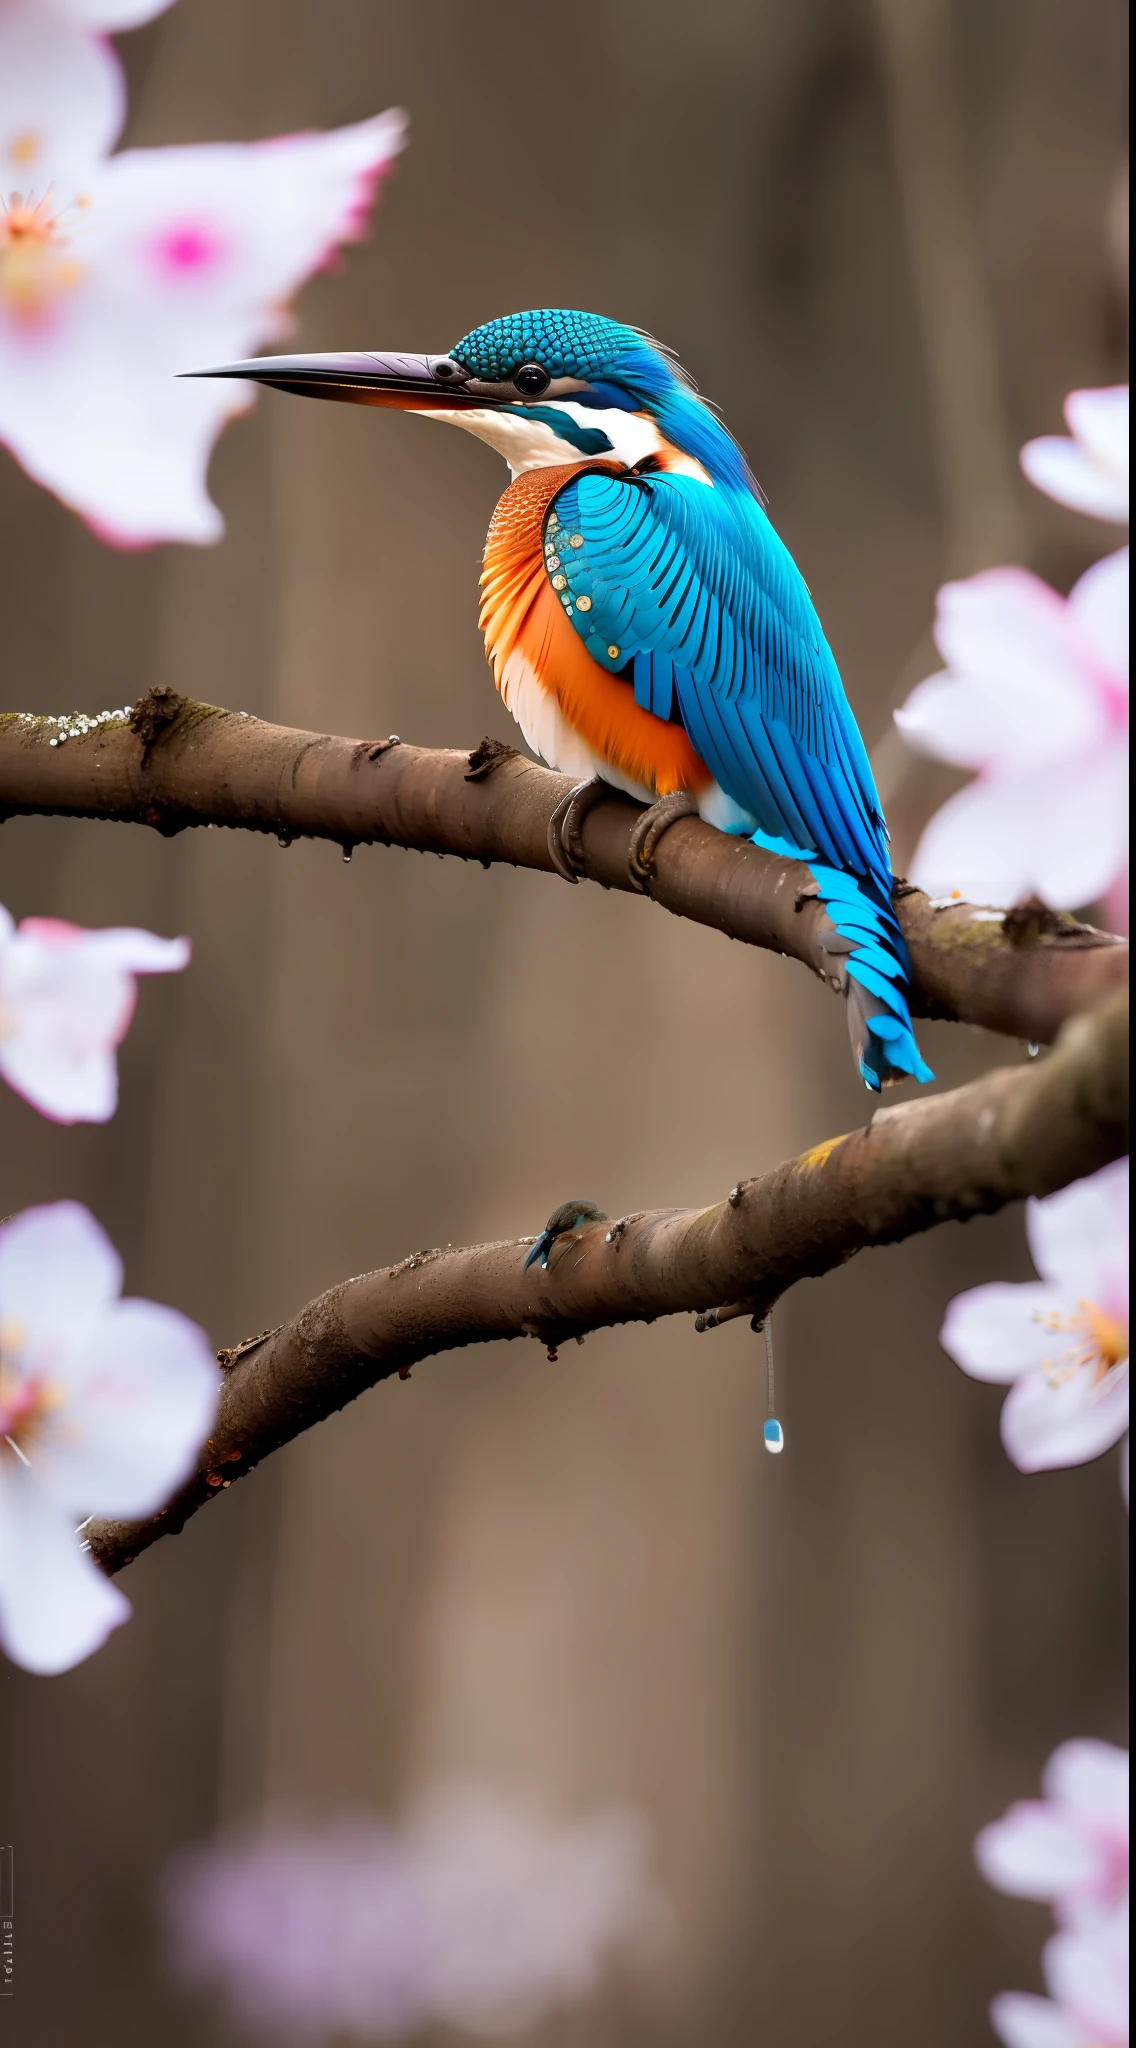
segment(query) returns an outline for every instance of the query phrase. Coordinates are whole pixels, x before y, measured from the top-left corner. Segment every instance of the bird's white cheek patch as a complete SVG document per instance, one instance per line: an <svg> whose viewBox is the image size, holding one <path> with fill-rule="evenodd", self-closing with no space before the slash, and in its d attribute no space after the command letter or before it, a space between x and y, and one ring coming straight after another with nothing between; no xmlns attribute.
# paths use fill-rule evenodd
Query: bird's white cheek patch
<svg viewBox="0 0 1136 2048"><path fill-rule="evenodd" d="M560 437L547 421L519 413L477 408L464 409L422 408L419 416L452 424L475 436L504 457L514 477L535 469L568 464L580 464L592 459L572 441ZM656 457L668 473L690 476L712 487L712 480L701 463L677 449L663 436L653 419L643 413L629 413L616 408L597 410L569 400L556 399L554 408L568 415L578 427L593 432L599 429L611 444L609 459L631 466L650 457Z"/></svg>
<svg viewBox="0 0 1136 2048"><path fill-rule="evenodd" d="M472 434L505 458L514 477L534 469L579 462L585 459L572 443L560 439L545 422L512 413L471 408L467 410L423 409L420 416L453 424Z"/></svg>

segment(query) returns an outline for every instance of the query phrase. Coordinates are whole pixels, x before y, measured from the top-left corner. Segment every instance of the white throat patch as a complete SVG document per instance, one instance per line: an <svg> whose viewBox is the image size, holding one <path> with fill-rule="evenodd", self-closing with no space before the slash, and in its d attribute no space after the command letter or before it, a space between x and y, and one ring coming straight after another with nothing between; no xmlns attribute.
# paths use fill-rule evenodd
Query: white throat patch
<svg viewBox="0 0 1136 2048"><path fill-rule="evenodd" d="M445 421L473 434L504 457L514 478L528 471L544 467L582 462L590 459L572 440L560 437L546 420L516 412L473 409L424 409L420 416ZM703 466L667 441L652 418L644 413L630 413L618 408L596 409L559 397L545 408L564 412L580 429L601 431L611 443L610 458L630 467L650 456L659 457L668 472L692 476L710 485L712 481Z"/></svg>

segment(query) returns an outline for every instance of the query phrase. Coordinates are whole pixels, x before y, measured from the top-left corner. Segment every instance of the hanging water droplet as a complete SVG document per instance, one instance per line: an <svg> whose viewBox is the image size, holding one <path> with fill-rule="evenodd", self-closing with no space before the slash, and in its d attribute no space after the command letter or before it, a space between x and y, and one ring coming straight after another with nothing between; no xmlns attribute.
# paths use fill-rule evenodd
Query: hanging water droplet
<svg viewBox="0 0 1136 2048"><path fill-rule="evenodd" d="M348 847L343 848L343 860L344 864L351 864L353 848Z"/></svg>
<svg viewBox="0 0 1136 2048"><path fill-rule="evenodd" d="M766 1365L768 1408L768 1417L763 1426L763 1443L767 1452L778 1455L784 1448L784 1434L781 1424L774 1416L775 1394L772 1324L772 1312L764 1317L761 1323L755 1325L764 1338Z"/></svg>
<svg viewBox="0 0 1136 2048"><path fill-rule="evenodd" d="M1031 1041L1027 1045L1027 1057L1032 1060L1036 1059L1039 1055L1040 1051L1040 1045L1036 1042Z"/></svg>

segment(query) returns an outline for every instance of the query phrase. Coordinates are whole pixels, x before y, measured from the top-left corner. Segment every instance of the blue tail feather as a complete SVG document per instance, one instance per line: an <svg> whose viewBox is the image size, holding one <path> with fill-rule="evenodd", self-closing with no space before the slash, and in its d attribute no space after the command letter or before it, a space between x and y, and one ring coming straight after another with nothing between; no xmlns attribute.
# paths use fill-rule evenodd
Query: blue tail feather
<svg viewBox="0 0 1136 2048"><path fill-rule="evenodd" d="M814 849L795 846L785 839L758 830L751 835L755 843L784 857L800 859L810 868L830 923L844 944L838 950L846 971L850 1030L861 1074L868 1087L877 1092L887 1083L912 1078L925 1083L935 1076L921 1057L912 1027L907 999L910 969L906 946L891 904L874 880L820 863Z"/></svg>

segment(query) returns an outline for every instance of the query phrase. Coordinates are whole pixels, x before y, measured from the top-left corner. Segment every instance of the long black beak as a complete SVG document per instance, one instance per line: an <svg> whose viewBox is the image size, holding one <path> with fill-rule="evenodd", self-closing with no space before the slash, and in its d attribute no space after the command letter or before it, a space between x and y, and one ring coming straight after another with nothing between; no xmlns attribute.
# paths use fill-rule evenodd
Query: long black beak
<svg viewBox="0 0 1136 2048"><path fill-rule="evenodd" d="M448 357L397 353L338 353L254 358L181 374L192 377L245 379L304 396L344 402L418 410L457 409L493 405L494 397L471 390L468 372Z"/></svg>

